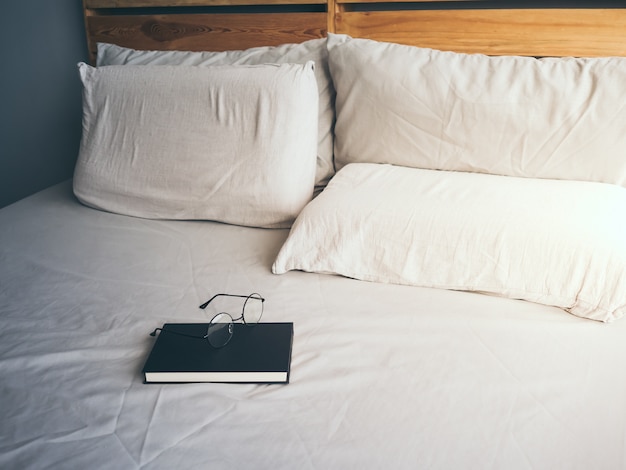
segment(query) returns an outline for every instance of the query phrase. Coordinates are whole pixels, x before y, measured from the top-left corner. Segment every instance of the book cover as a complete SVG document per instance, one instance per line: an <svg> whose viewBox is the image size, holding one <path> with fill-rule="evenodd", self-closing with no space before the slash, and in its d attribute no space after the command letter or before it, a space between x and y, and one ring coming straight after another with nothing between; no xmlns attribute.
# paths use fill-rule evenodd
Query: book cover
<svg viewBox="0 0 626 470"><path fill-rule="evenodd" d="M252 327L237 323L233 324L234 330L230 342L221 348L213 348L204 337L209 323L166 323L157 337L143 369L146 383L191 382L236 382L259 383L288 383L289 379L293 333L293 323L260 323Z"/></svg>

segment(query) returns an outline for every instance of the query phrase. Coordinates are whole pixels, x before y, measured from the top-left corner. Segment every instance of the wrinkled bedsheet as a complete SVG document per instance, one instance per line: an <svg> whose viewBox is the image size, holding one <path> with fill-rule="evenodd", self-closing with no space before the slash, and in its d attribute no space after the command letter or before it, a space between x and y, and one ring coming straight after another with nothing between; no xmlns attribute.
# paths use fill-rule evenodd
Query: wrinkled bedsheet
<svg viewBox="0 0 626 470"><path fill-rule="evenodd" d="M604 324L578 318L556 308L478 294L371 283L333 276L293 272L271 275L271 265L289 231L254 229L209 222L153 221L100 212L78 204L68 181L0 210L0 468L43 468L378 469L468 469L613 469L626 467L626 321ZM295 332L290 385L221 384L144 384L141 369L154 340L148 333L165 322L208 322L217 311L235 311L242 305L217 303L204 311L197 306L216 293L260 293L267 299L263 321L293 321Z"/></svg>

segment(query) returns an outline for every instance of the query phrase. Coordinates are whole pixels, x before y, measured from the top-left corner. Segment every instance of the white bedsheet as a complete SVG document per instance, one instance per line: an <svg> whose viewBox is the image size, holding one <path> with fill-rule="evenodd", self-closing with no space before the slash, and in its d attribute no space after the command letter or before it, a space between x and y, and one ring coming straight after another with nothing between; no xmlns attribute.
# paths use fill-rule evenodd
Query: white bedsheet
<svg viewBox="0 0 626 470"><path fill-rule="evenodd" d="M344 469L348 468L609 469L626 468L626 320L606 325L582 319L555 308L477 294L370 283L332 276L292 272L278 276L269 270L288 231L244 228L209 222L152 221L110 214L83 207L73 198L69 181L0 210L0 468L165 468ZM246 294L259 291L266 299L264 321L294 321L295 333L290 385L214 384L143 384L141 369L154 340L148 333L165 322L204 322L216 312L198 310L198 305L216 293Z"/></svg>

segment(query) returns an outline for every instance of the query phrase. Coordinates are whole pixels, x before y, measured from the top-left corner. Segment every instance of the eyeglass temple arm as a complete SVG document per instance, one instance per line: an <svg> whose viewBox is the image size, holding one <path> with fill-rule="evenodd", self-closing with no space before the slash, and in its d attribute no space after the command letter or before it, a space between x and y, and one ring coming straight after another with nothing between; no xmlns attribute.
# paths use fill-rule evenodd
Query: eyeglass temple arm
<svg viewBox="0 0 626 470"><path fill-rule="evenodd" d="M221 296L237 297L242 298L249 298L256 294L244 295L222 294L216 294L207 301L199 306L199 308L204 309L209 305L209 303L213 301L216 297ZM252 297L258 299L264 302L265 299L263 298L259 295L259 297Z"/></svg>

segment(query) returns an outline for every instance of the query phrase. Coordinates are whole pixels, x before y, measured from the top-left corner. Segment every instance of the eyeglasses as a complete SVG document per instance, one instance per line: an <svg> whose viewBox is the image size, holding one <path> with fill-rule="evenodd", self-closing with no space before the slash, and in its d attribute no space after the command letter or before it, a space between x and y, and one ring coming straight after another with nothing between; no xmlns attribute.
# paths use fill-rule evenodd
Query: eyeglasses
<svg viewBox="0 0 626 470"><path fill-rule="evenodd" d="M198 307L204 310L216 297L223 296L245 298L242 310L241 315L234 319L229 313L223 312L216 314L211 320L208 326L206 334L202 337L198 336L187 335L160 328L156 328L150 335L155 336L157 331L165 331L176 334L196 338L206 339L210 345L216 348L220 348L226 345L232 338L234 328L233 325L235 321L242 320L245 325L250 326L256 325L260 320L262 316L264 303L265 299L257 293L247 295L217 294Z"/></svg>

